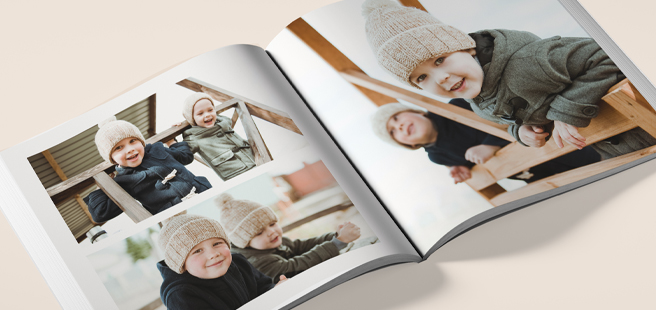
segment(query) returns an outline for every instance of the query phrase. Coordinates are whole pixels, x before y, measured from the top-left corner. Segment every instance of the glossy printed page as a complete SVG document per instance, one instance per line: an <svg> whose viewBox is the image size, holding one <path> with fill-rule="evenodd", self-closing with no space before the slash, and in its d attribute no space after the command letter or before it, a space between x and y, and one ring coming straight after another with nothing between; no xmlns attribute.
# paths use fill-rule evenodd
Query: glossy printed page
<svg viewBox="0 0 656 310"><path fill-rule="evenodd" d="M626 77L630 72L638 84L645 82L630 63L615 64L612 60L625 60L625 57L610 58L557 0L521 1L416 1L354 0L340 2L313 12L294 22L269 45L268 50L380 199L423 253L429 253L454 236L487 219L574 188L653 158L656 130L650 129L656 121L654 110ZM638 114L643 115L638 123L634 117Z"/></svg>
<svg viewBox="0 0 656 310"><path fill-rule="evenodd" d="M420 257L356 174L263 50L255 46L239 45L210 52L187 62L76 119L2 152L4 196L3 210L64 308L140 309L170 303L169 307L201 305L216 298L252 308L278 308L306 299L360 273L395 262L417 261ZM185 277L199 287L241 275L250 290L255 282L258 298L246 300L239 296L204 296L196 299L183 295L160 295L160 288ZM206 264L192 258L192 253L211 253ZM261 263L283 255L276 268ZM253 262L248 261L266 251L280 251ZM216 243L205 246L213 237L224 241L221 250ZM269 292L282 276L288 279Z"/></svg>

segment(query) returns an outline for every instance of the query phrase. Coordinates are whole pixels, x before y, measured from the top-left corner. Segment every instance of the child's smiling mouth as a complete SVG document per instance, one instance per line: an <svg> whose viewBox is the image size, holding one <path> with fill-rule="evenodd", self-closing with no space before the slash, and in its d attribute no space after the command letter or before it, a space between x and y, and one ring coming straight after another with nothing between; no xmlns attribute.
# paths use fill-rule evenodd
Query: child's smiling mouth
<svg viewBox="0 0 656 310"><path fill-rule="evenodd" d="M128 155L126 158L126 160L130 161L135 160L136 160L139 155L138 153L133 153L135 154Z"/></svg>
<svg viewBox="0 0 656 310"><path fill-rule="evenodd" d="M223 264L222 263L226 260L224 259L221 260L207 266L208 268L213 267L219 266Z"/></svg>
<svg viewBox="0 0 656 310"><path fill-rule="evenodd" d="M458 91L464 88L465 80L464 78L458 82L450 88L450 91Z"/></svg>
<svg viewBox="0 0 656 310"><path fill-rule="evenodd" d="M270 243L276 243L279 239L281 237L277 236L271 240Z"/></svg>

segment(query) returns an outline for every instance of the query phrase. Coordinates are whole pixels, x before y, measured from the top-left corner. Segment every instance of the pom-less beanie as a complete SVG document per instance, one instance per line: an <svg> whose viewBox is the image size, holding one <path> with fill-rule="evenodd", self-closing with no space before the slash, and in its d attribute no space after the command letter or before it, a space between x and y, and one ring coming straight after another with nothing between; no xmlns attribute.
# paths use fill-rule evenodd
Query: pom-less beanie
<svg viewBox="0 0 656 310"><path fill-rule="evenodd" d="M220 211L220 222L225 228L229 237L234 245L240 248L244 248L248 246L249 242L260 232L273 222L277 222L278 218L271 208L252 201L244 200L236 200L229 194L223 192L215 201Z"/></svg>
<svg viewBox="0 0 656 310"><path fill-rule="evenodd" d="M165 262L170 269L179 274L183 273L185 269L184 264L189 253L195 246L204 241L211 238L219 238L225 240L230 248L230 241L223 228L218 221L200 215L182 214L173 217L166 223L160 232L158 243L160 247L164 252Z"/></svg>
<svg viewBox="0 0 656 310"><path fill-rule="evenodd" d="M402 112L413 112L423 114L427 112L399 103L388 103L390 104L385 104L379 107L372 118L372 127L375 134L382 140L391 144L413 150L417 149L401 143L392 138L392 137L387 129L387 124L390 118L395 115Z"/></svg>
<svg viewBox="0 0 656 310"><path fill-rule="evenodd" d="M117 143L126 138L138 138L145 147L146 143L144 137L138 128L134 125L126 121L118 120L113 116L98 124L99 129L95 136L95 143L100 154L103 159L113 164L117 164L111 157L112 150Z"/></svg>
<svg viewBox="0 0 656 310"><path fill-rule="evenodd" d="M445 54L462 50L467 50L475 47L475 42L469 35L451 26L444 24L425 11L414 8L402 6L390 0L367 0L362 7L362 13L366 20L365 29L367 38L379 65L400 81L408 85L420 88L410 80L410 75L415 68L426 60Z"/></svg>
<svg viewBox="0 0 656 310"><path fill-rule="evenodd" d="M187 121L187 122L193 126L197 126L196 122L194 121L193 112L194 107L197 102L203 99L207 99L211 102L213 106L216 106L213 99L208 95L204 93L200 92L195 92L195 93L187 97L183 103L183 107L182 112L183 116Z"/></svg>

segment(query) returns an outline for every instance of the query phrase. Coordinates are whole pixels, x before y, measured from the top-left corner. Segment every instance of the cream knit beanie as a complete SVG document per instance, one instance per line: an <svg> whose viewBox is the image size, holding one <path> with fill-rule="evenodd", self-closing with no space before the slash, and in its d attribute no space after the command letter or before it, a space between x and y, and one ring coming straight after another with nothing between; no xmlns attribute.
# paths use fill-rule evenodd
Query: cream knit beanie
<svg viewBox="0 0 656 310"><path fill-rule="evenodd" d="M139 139L144 146L146 145L144 137L138 128L134 125L126 121L120 120L116 120L116 117L113 116L98 124L99 129L95 136L95 143L100 154L103 159L113 164L117 164L111 157L113 147L119 142L124 139L133 137Z"/></svg>
<svg viewBox="0 0 656 310"><path fill-rule="evenodd" d="M193 109L196 103L202 99L209 99L213 106L216 106L213 99L207 94L200 92L196 92L193 94L188 96L183 103L183 107L182 112L183 116L187 121L187 122L193 126L198 126L194 120L193 113Z"/></svg>
<svg viewBox="0 0 656 310"><path fill-rule="evenodd" d="M260 232L273 222L279 221L272 209L267 206L262 205L258 203L246 200L236 200L229 193L224 193L217 197L215 201L220 210L220 222L226 229L228 235L234 245L240 248L245 248L256 234Z"/></svg>
<svg viewBox="0 0 656 310"><path fill-rule="evenodd" d="M367 0L362 7L362 13L366 20L365 29L369 44L374 53L379 65L400 81L408 85L419 88L409 77L412 71L425 60L449 53L476 47L474 40L467 34L451 26L444 24L425 11L414 8L402 6L390 0Z"/></svg>
<svg viewBox="0 0 656 310"><path fill-rule="evenodd" d="M160 232L159 239L159 246L164 252L165 262L170 269L179 274L183 273L185 269L184 265L187 257L192 248L205 240L216 237L225 240L230 248L230 241L223 228L218 221L200 215L182 214L173 217L165 224Z"/></svg>
<svg viewBox="0 0 656 310"><path fill-rule="evenodd" d="M375 134L382 140L391 144L413 150L418 149L418 147L414 148L404 144L400 143L394 139L392 137L387 129L387 124L390 118L395 115L402 112L414 112L424 114L427 112L399 103L388 103L379 107L373 116L372 121L372 127Z"/></svg>

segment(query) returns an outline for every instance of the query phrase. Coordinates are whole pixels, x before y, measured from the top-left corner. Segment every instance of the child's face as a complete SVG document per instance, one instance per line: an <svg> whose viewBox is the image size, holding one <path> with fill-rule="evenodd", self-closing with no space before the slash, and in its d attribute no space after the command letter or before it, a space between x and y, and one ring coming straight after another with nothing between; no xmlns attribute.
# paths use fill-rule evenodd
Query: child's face
<svg viewBox="0 0 656 310"><path fill-rule="evenodd" d="M429 59L417 66L410 76L411 81L424 90L439 96L451 98L456 98L473 99L480 93L483 80L483 71L481 67L473 57L476 54L474 48L466 51L459 51L439 56L439 57Z"/></svg>
<svg viewBox="0 0 656 310"><path fill-rule="evenodd" d="M207 279L213 279L221 277L227 272L232 260L230 249L225 240L216 237L205 240L192 248L185 261L184 268L192 275L198 278Z"/></svg>
<svg viewBox="0 0 656 310"><path fill-rule="evenodd" d="M214 106L210 100L206 99L201 99L194 105L193 114L194 120L198 126L202 127L207 128L213 127L217 118Z"/></svg>
<svg viewBox="0 0 656 310"><path fill-rule="evenodd" d="M391 137L398 142L413 147L434 142L437 136L437 132L428 118L422 114L413 112L406 111L406 112L397 113L388 120L387 125L387 129Z"/></svg>
<svg viewBox="0 0 656 310"><path fill-rule="evenodd" d="M281 227L276 223L278 222L274 222L267 226L264 230L258 234L249 242L249 246L255 249L261 250L272 249L276 248L282 244L282 231Z"/></svg>
<svg viewBox="0 0 656 310"><path fill-rule="evenodd" d="M123 167L136 167L140 165L143 159L144 155L144 146L140 140L131 136L130 138L126 138L117 143L112 150L111 157L117 164Z"/></svg>

